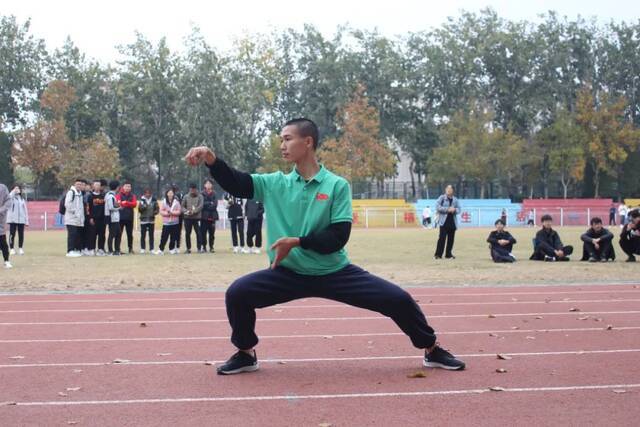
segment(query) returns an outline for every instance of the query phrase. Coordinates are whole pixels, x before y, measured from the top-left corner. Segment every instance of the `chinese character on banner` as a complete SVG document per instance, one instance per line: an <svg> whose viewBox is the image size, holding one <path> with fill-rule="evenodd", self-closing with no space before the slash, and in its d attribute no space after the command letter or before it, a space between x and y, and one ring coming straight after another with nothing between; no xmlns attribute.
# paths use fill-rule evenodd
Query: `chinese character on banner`
<svg viewBox="0 0 640 427"><path fill-rule="evenodd" d="M461 215L462 222L465 223L470 223L472 218L470 213L466 211L463 211Z"/></svg>

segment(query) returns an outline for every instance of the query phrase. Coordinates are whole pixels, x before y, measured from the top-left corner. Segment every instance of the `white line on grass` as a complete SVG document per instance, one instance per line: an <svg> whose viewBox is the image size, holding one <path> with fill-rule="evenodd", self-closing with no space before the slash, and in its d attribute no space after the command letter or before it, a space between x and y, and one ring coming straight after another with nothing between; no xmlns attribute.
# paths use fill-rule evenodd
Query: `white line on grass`
<svg viewBox="0 0 640 427"><path fill-rule="evenodd" d="M1 310L0 314L34 313L101 312L117 312L140 311L177 311L226 310L225 306L203 306L201 307L139 307L117 308L68 309L45 309L23 310ZM609 300L573 300L551 301L527 301L469 302L447 303L423 303L417 304L423 307L448 306L470 306L481 305L485 306L504 305L513 305L524 304L528 305L539 304L573 304L596 303L615 303L640 302L640 299L611 299ZM347 304L323 304L319 305L277 305L283 309L295 309L338 308L349 309L353 307Z"/></svg>
<svg viewBox="0 0 640 427"><path fill-rule="evenodd" d="M57 322L0 322L0 326L52 325L95 325L118 324L138 324L144 321L147 325L156 324L211 323L229 323L225 317L224 319L197 319L175 320L150 320L146 319L134 320L81 321ZM495 318L506 317L549 316L579 316L623 314L627 315L632 314L640 314L640 311L592 311L568 312L546 312L524 313L494 313ZM269 322L292 321L296 322L309 321L343 321L366 320L386 320L389 318L382 316L351 316L347 317L320 317L298 318L259 318L258 322ZM470 314L448 315L427 315L428 319L441 318L445 319L454 318L487 318L488 314Z"/></svg>
<svg viewBox="0 0 640 427"><path fill-rule="evenodd" d="M463 395L493 393L487 388L485 389L473 389L401 392L355 393L306 395L274 395L252 396L218 397L172 398L144 399L118 400L57 401L23 402L17 402L16 406L68 406L91 405L115 405L169 403L227 402L271 401L308 400L362 398L411 397L418 397L452 395ZM584 391L639 388L640 384L617 384L613 385L582 385L551 387L531 387L505 388L501 389L501 393L519 393L577 391Z"/></svg>
<svg viewBox="0 0 640 427"><path fill-rule="evenodd" d="M230 336L203 336L181 337L144 337L122 338L87 338L53 339L32 339L10 340L0 340L0 344L12 344L21 343L25 344L36 343L64 343L87 342L121 342L144 341L185 341L228 340ZM545 333L570 332L589 332L602 331L610 333L610 331L603 327L592 328L558 328L554 329L498 330L458 331L438 332L437 335L454 335L497 334ZM363 337L386 336L403 336L406 334L399 332L391 333L364 333L342 334L311 334L289 335L264 335L259 337L262 339L287 339L291 338L295 339L306 338L348 338ZM620 331L640 330L640 326L628 326L626 327L616 327L611 330Z"/></svg>
<svg viewBox="0 0 640 427"><path fill-rule="evenodd" d="M125 363L119 363L115 364L111 361L101 362L84 362L50 363L10 364L0 365L0 368L38 368L61 367L86 367L112 365L122 366L131 365L135 366L160 365L189 365L216 364L223 363L224 360L164 360L160 361L129 361ZM352 357L308 358L283 358L261 359L259 363L310 363L333 362L370 361L423 359L422 355L407 355L403 356L374 356ZM640 352L640 349L612 349L608 350L580 350L564 351L542 352L504 352L503 354L513 357L580 355L615 354L634 353ZM494 358L497 356L493 353L472 353L470 354L458 354L457 357L464 358Z"/></svg>
<svg viewBox="0 0 640 427"><path fill-rule="evenodd" d="M606 294L629 293L640 293L640 289L628 290L619 290L614 289L610 290L579 290L571 291L509 292L481 293L468 293L426 294L411 294L415 298L439 297L492 296L531 295L555 295L578 294ZM196 297L185 297L183 298L124 298L120 299L116 298L106 299L80 299L30 300L0 300L0 304L27 303L90 303L113 302L156 302L179 301L224 301L224 297L216 298L212 298L204 297L200 298Z"/></svg>

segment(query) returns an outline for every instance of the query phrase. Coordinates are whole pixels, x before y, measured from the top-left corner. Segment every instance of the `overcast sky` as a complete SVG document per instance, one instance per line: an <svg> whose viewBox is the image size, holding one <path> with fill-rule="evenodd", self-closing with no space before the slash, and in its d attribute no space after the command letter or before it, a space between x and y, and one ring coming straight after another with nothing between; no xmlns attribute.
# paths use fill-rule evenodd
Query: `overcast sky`
<svg viewBox="0 0 640 427"><path fill-rule="evenodd" d="M443 0L436 1L420 0L353 1L343 0L302 1L286 0L221 1L193 0L154 1L150 0L0 0L0 15L15 15L21 22L31 17L33 32L46 41L49 48L59 47L68 35L89 56L104 62L111 62L118 58L115 46L132 42L136 30L156 41L165 35L173 49L180 49L184 38L193 24L199 26L210 44L223 49L228 48L234 38L248 32L265 32L290 27L301 28L304 23L315 24L325 35L331 35L338 25L346 24L359 29L376 29L389 36L438 26L450 16L457 16L461 10L476 11L488 6L497 11L500 16L516 20L526 19L535 21L540 14L552 9L573 19L577 16L596 17L600 22L617 21L637 22L640 18L640 1L626 0Z"/></svg>

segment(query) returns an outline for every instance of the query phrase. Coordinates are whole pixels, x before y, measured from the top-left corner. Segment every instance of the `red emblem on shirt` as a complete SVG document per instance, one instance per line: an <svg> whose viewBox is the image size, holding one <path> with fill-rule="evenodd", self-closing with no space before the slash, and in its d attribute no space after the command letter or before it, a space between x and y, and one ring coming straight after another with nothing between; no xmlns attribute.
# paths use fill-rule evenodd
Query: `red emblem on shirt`
<svg viewBox="0 0 640 427"><path fill-rule="evenodd" d="M330 197L326 194L322 193L318 193L316 197L317 200L328 200L329 198Z"/></svg>

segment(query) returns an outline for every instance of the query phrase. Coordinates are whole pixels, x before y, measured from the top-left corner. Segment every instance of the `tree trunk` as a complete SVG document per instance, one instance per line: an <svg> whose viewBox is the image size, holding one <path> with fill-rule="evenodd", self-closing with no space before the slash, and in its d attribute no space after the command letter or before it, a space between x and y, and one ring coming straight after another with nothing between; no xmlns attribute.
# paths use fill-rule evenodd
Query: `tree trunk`
<svg viewBox="0 0 640 427"><path fill-rule="evenodd" d="M569 182L565 180L565 175L563 174L565 173L561 174L561 183L563 187L563 198L566 199L567 199L567 195Z"/></svg>
<svg viewBox="0 0 640 427"><path fill-rule="evenodd" d="M599 197L599 193L600 177L599 170L596 165L594 168L594 198L598 198Z"/></svg>
<svg viewBox="0 0 640 427"><path fill-rule="evenodd" d="M415 162L411 161L409 169L411 181L411 185L413 198L416 198L416 187L414 177L414 173L413 171L414 167L414 163Z"/></svg>

